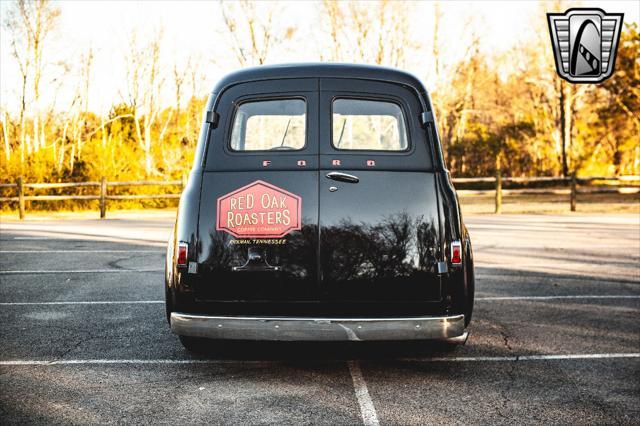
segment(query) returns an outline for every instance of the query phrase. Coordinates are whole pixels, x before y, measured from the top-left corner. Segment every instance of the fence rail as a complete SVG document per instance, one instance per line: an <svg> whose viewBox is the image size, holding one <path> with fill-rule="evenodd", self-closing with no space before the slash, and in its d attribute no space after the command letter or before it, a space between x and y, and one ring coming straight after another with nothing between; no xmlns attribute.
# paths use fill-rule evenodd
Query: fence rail
<svg viewBox="0 0 640 426"><path fill-rule="evenodd" d="M625 194L640 193L640 176L590 177L507 177L498 174L494 177L456 178L452 179L457 186L459 195L495 195L495 213L501 213L503 195L531 194L540 195L568 195L571 212L576 210L577 198L578 194L609 193L621 193ZM0 202L18 202L19 219L24 219L26 212L25 201L98 200L100 209L100 218L106 218L107 201L114 200L178 199L180 193L108 195L108 187L173 186L183 189L186 184L186 179L171 181L130 181L110 182L103 178L99 181L79 182L44 183L25 183L21 177L14 183L0 183L0 188L13 188L17 190L17 196L0 197ZM92 195L25 195L25 189L49 189L72 188L79 187L98 187L98 194ZM525 188L503 189L504 183L521 185L542 184L554 184L565 186L564 188ZM491 183L492 189L462 189L468 185L481 185ZM578 187L582 185L589 185L595 182L605 182L606 186L596 187Z"/></svg>
<svg viewBox="0 0 640 426"><path fill-rule="evenodd" d="M640 176L633 175L610 177L599 176L579 177L573 175L569 177L503 177L499 173L494 177L460 178L452 179L454 184L459 188L457 192L461 195L494 195L495 213L501 213L503 195L567 195L571 212L576 211L577 198L579 194L609 194L614 193L629 194L640 193ZM523 185L540 184L547 185L552 184L557 187L503 189L504 183ZM493 189L459 189L467 184L485 184L491 182ZM594 187L586 186L601 182L605 185ZM564 186L559 188L557 186Z"/></svg>
<svg viewBox="0 0 640 426"><path fill-rule="evenodd" d="M81 182L47 183L25 183L20 176L15 183L4 183L0 184L0 188L13 188L17 189L17 195L10 197L0 197L0 202L18 202L18 211L20 219L24 219L26 212L25 201L51 201L74 200L99 200L100 218L106 218L107 204L108 200L124 200L175 199L180 197L180 194L173 193L153 194L108 195L108 187L143 186L174 186L183 189L186 184L186 179L171 181L128 181L110 182L103 178L99 181ZM78 194L64 195L25 195L25 188L38 189L46 189L75 188L76 187L97 187L99 193L95 195L82 195Z"/></svg>

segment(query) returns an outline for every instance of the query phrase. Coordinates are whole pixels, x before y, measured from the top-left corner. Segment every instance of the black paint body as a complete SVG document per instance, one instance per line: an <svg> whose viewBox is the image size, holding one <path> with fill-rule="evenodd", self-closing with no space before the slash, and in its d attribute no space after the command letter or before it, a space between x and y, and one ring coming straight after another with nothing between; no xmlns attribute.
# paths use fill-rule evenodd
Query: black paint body
<svg viewBox="0 0 640 426"><path fill-rule="evenodd" d="M463 223L456 194L443 161L429 97L419 80L406 73L386 68L349 65L308 64L258 67L234 73L219 82L209 99L205 116L217 119L204 122L188 184L181 198L176 222L167 250L166 277L167 312L219 315L322 317L395 317L466 314L467 324L471 317L474 289L473 259L469 236ZM285 236L286 244L255 246L229 244L235 237L224 231L216 231L217 198L257 180L262 180L302 197L302 228ZM231 125L236 105L246 100L269 100L292 97L305 98L307 106L306 144L304 149L296 151L234 152L229 147ZM391 101L400 105L404 113L410 145L408 151L396 152L338 150L332 146L331 103L336 97ZM259 251L270 265L278 266L279 270L233 270L247 262L249 250ZM188 260L196 263L197 273L176 265L177 242L189 243ZM450 242L460 240L463 246L463 265L455 266L450 263ZM327 179L327 173L336 171L358 176L358 184ZM447 271L439 274L437 262L447 262ZM300 160L307 162L303 169L297 164ZM376 166L366 166L371 159Z"/></svg>

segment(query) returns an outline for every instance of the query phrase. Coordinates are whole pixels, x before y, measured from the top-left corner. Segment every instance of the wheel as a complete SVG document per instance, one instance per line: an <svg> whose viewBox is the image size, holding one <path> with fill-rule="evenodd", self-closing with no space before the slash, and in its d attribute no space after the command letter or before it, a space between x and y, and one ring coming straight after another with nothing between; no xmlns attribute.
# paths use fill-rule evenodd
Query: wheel
<svg viewBox="0 0 640 426"><path fill-rule="evenodd" d="M188 336L180 335L179 338L182 344L187 351L191 352L198 353L203 351L207 345L208 341L207 339Z"/></svg>
<svg viewBox="0 0 640 426"><path fill-rule="evenodd" d="M459 346L461 346L460 344L454 343L449 342L445 340L438 342L439 343L437 347L438 350L442 352L449 353L456 351Z"/></svg>

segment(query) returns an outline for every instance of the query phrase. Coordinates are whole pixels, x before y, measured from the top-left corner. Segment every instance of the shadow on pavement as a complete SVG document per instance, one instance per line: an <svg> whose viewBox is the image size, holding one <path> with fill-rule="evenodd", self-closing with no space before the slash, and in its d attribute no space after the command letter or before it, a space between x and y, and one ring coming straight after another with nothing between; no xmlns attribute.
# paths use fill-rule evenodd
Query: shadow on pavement
<svg viewBox="0 0 640 426"><path fill-rule="evenodd" d="M437 341L359 342L270 342L208 340L198 344L196 350L190 353L192 357L198 359L212 359L246 361L331 361L354 360L384 360L409 357L432 357L443 356L456 351L457 346Z"/></svg>

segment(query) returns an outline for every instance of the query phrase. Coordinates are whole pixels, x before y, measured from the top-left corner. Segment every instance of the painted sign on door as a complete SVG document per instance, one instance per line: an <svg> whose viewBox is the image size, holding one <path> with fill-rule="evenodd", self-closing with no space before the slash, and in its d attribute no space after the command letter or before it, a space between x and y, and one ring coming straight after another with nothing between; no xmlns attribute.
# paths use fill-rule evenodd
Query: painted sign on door
<svg viewBox="0 0 640 426"><path fill-rule="evenodd" d="M284 236L292 231L301 229L301 209L302 201L300 197L287 191L263 181L259 180L218 198L217 203L217 223L216 230L225 231L238 238L248 237L277 238Z"/></svg>

